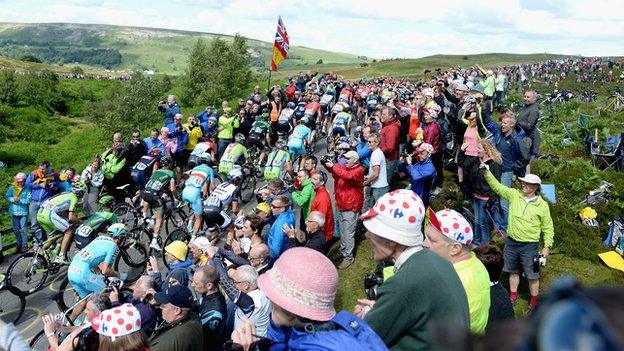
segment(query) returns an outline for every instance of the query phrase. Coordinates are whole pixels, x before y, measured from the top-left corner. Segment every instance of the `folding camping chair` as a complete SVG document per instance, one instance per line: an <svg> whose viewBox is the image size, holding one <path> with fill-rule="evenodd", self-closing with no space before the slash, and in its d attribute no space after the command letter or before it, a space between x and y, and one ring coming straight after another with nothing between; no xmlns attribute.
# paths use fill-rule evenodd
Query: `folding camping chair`
<svg viewBox="0 0 624 351"><path fill-rule="evenodd" d="M605 170L613 168L617 171L621 171L624 167L623 149L624 145L624 132L616 136L608 137L604 142L592 142L590 148L591 159L594 166L600 169Z"/></svg>

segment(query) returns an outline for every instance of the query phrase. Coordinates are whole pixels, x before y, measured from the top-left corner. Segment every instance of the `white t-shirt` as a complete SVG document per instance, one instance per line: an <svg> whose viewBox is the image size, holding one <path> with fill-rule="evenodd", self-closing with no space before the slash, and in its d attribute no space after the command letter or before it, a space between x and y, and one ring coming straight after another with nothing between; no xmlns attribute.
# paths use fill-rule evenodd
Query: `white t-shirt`
<svg viewBox="0 0 624 351"><path fill-rule="evenodd" d="M256 335L264 337L267 336L270 319L270 314L272 309L271 302L261 290L257 289L246 293L254 300L254 310L250 316L245 316L241 309L237 308L235 316L234 325L235 330L239 328L242 322L242 317L247 317L256 327Z"/></svg>
<svg viewBox="0 0 624 351"><path fill-rule="evenodd" d="M389 185L387 179L386 165L386 161L385 156L380 148L376 148L372 153L370 157L370 164L368 176L372 175L373 171L373 166L379 165L379 175L376 180L371 183L371 188L381 188Z"/></svg>

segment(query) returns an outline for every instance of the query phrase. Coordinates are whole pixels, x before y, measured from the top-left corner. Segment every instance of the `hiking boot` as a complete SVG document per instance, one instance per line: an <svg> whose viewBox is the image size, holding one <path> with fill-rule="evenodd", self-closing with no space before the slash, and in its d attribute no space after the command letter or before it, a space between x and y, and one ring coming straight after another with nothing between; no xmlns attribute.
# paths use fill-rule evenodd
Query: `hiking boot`
<svg viewBox="0 0 624 351"><path fill-rule="evenodd" d="M343 259L343 261L339 264L338 268L341 269L345 269L349 267L354 261L353 259Z"/></svg>
<svg viewBox="0 0 624 351"><path fill-rule="evenodd" d="M161 253L162 249L156 240L152 240L150 244L150 248Z"/></svg>

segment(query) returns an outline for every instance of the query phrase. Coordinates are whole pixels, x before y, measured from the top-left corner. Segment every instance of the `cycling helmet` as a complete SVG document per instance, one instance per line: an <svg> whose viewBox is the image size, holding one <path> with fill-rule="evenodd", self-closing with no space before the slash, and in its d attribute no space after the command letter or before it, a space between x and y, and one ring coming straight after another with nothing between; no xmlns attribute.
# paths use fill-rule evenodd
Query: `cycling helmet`
<svg viewBox="0 0 624 351"><path fill-rule="evenodd" d="M109 195L104 195L98 202L98 204L102 206L107 206L111 207L114 205L115 201L114 197Z"/></svg>
<svg viewBox="0 0 624 351"><path fill-rule="evenodd" d="M165 156L161 158L160 162L161 166L165 168L169 168L173 165L173 161L171 157L169 156Z"/></svg>
<svg viewBox="0 0 624 351"><path fill-rule="evenodd" d="M280 139L276 141L275 147L281 149L285 148L287 144L285 140L281 139Z"/></svg>
<svg viewBox="0 0 624 351"><path fill-rule="evenodd" d="M294 102L290 101L292 102L288 102L287 104L287 108L291 109L295 109L296 106Z"/></svg>
<svg viewBox="0 0 624 351"><path fill-rule="evenodd" d="M337 149L339 149L350 150L351 148L350 144L345 142L341 142L343 143L338 144Z"/></svg>
<svg viewBox="0 0 624 351"><path fill-rule="evenodd" d="M235 142L241 143L245 140L245 136L243 134L239 133L238 132L235 136Z"/></svg>
<svg viewBox="0 0 624 351"><path fill-rule="evenodd" d="M205 208L212 207L216 207L220 209L221 211L222 207L222 201L215 195L211 195L205 200L204 201L204 206Z"/></svg>
<svg viewBox="0 0 624 351"><path fill-rule="evenodd" d="M582 223L583 224L587 226L594 227L598 227L599 225L598 221L596 219L592 218L587 218L583 220Z"/></svg>
<svg viewBox="0 0 624 351"><path fill-rule="evenodd" d="M307 117L302 117L299 121L299 123L301 123L307 126L309 122L309 118Z"/></svg>
<svg viewBox="0 0 624 351"><path fill-rule="evenodd" d="M210 164L212 160L210 154L206 152L198 156L199 165L200 164Z"/></svg>
<svg viewBox="0 0 624 351"><path fill-rule="evenodd" d="M235 182L239 181L243 178L243 174L241 170L237 168L233 168L235 169L230 170L227 175L227 180L230 182Z"/></svg>
<svg viewBox="0 0 624 351"><path fill-rule="evenodd" d="M127 230L125 224L121 223L114 223L108 227L107 232L109 234L114 238L121 237L126 237L127 235Z"/></svg>
<svg viewBox="0 0 624 351"><path fill-rule="evenodd" d="M85 193L88 189L87 185L85 182L81 181L77 182L72 184L72 192L77 195L81 195Z"/></svg>

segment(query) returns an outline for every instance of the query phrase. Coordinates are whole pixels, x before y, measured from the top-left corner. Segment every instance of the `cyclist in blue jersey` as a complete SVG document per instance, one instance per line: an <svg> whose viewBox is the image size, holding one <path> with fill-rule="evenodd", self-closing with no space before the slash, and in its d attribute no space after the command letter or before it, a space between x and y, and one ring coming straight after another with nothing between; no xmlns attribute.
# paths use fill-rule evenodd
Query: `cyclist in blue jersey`
<svg viewBox="0 0 624 351"><path fill-rule="evenodd" d="M101 235L76 254L72 260L68 268L67 275L69 281L78 295L82 298L93 292L98 292L107 287L103 277L118 277L125 280L125 273L114 272L113 265L119 253L119 246L122 245L127 235L127 231L124 223L116 223L109 226L105 235ZM79 315L84 307L80 308L75 308L81 311L74 311L71 315Z"/></svg>
<svg viewBox="0 0 624 351"><path fill-rule="evenodd" d="M298 156L302 156L305 152L305 148L311 144L312 140L312 130L305 125L309 122L308 117L304 117L299 120L297 127L293 131L288 140L288 144L289 150L291 156L291 160L296 160Z"/></svg>
<svg viewBox="0 0 624 351"><path fill-rule="evenodd" d="M208 195L214 176L214 172L212 168L208 166L211 162L211 156L207 152L198 156L196 162L200 163L188 172L190 177L186 180L182 195L182 200L188 202L194 214L194 219L193 224L192 235L195 236L201 227L202 223L202 216L203 210L202 199Z"/></svg>

